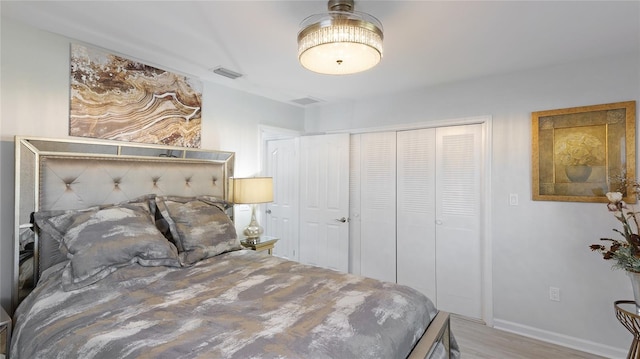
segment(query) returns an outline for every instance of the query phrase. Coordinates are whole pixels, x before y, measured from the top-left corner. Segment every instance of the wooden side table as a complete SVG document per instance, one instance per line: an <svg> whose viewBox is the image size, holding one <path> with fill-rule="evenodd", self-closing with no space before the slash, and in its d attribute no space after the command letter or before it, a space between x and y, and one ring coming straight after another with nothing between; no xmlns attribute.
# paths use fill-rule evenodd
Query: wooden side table
<svg viewBox="0 0 640 359"><path fill-rule="evenodd" d="M272 255L273 249L275 245L279 238L267 236L262 236L256 241L248 241L246 238L241 240L241 244L245 247L251 249L255 251L267 251L268 255Z"/></svg>
<svg viewBox="0 0 640 359"><path fill-rule="evenodd" d="M5 311L1 306L0 308L0 339L3 339L5 344L4 355L5 359L9 357L10 346L11 342L11 336L12 322L11 318ZM0 351L0 354L2 354L2 351Z"/></svg>
<svg viewBox="0 0 640 359"><path fill-rule="evenodd" d="M631 332L633 336L633 340L630 347L627 358L630 359L640 359L640 317L634 301L628 300L615 301L614 305L617 319Z"/></svg>

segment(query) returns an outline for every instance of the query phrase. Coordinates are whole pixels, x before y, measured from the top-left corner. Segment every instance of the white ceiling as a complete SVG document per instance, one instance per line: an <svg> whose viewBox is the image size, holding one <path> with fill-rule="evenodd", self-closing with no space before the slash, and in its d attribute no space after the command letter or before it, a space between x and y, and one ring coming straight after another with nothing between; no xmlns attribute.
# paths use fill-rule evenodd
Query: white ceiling
<svg viewBox="0 0 640 359"><path fill-rule="evenodd" d="M470 79L571 62L579 59L640 52L640 1L397 1L356 1L356 10L368 13L380 19L384 27L384 57L378 66L366 72L344 76L319 75L303 69L298 63L296 38L299 24L306 16L326 11L327 1L298 1L1 1L1 15L133 58L158 67L182 73L284 102L309 97L328 102L382 95ZM243 73L243 77L233 81L214 74L209 70L219 66Z"/></svg>

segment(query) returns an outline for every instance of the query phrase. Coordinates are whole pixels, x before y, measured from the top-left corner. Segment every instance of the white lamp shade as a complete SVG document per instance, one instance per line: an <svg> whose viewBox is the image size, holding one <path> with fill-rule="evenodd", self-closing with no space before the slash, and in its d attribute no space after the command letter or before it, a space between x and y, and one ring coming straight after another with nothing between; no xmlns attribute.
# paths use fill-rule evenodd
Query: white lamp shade
<svg viewBox="0 0 640 359"><path fill-rule="evenodd" d="M239 204L244 204L267 203L273 201L273 179L270 177L256 177L252 178L234 178L232 182L232 202Z"/></svg>

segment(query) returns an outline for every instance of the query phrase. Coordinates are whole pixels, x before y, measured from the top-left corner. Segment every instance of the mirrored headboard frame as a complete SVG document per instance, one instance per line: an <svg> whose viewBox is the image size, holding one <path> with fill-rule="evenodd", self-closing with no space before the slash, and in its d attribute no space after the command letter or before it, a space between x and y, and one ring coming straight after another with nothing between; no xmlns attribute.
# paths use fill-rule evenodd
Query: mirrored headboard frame
<svg viewBox="0 0 640 359"><path fill-rule="evenodd" d="M74 209L113 203L151 193L163 195L180 195L185 196L208 195L230 200L230 184L229 179L233 177L235 154L230 152L148 144L86 139L58 139L35 137L15 136L15 190L13 298L12 313L19 303L19 276L20 232L31 227L31 214L39 210L62 209ZM103 186L107 195L78 197L78 202L68 193L77 186L92 190L93 186ZM86 166L96 184L86 180L82 183L76 183L76 174ZM124 175L128 192L123 193L114 190ZM44 192L51 191L51 182L56 189L55 196L61 195L65 200L51 200L51 195ZM38 263L38 239L36 234L34 238L34 263ZM157 181L164 181L161 187L156 186ZM58 178L58 174L70 171ZM69 190L61 189L66 184ZM105 172L105 178L99 174ZM72 168L65 168L68 163Z"/></svg>

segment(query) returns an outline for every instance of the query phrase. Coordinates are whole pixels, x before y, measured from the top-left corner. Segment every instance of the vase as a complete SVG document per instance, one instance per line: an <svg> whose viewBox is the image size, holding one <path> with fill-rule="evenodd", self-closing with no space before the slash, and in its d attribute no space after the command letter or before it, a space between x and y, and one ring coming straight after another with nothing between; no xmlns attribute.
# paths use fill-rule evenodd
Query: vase
<svg viewBox="0 0 640 359"><path fill-rule="evenodd" d="M631 271L626 271L631 281L634 299L634 300L636 307L636 314L640 314L640 273Z"/></svg>
<svg viewBox="0 0 640 359"><path fill-rule="evenodd" d="M584 182L588 179L591 174L592 170L592 166L582 165L575 165L573 166L565 166L565 173L568 178L572 182Z"/></svg>

